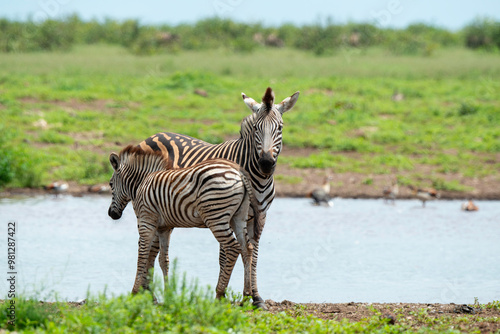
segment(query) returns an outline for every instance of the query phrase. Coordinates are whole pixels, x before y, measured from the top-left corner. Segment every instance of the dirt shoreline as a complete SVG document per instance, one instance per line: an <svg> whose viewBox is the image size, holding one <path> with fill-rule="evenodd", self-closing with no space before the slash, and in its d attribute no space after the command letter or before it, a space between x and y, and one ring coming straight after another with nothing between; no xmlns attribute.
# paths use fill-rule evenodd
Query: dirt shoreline
<svg viewBox="0 0 500 334"><path fill-rule="evenodd" d="M357 303L353 302L347 303L296 303L286 300L279 302L266 300L270 312L274 313L285 312L294 316L312 315L322 319L339 321L346 319L352 322L357 322L378 314L382 319L386 319L388 324L397 324L408 325L414 329L438 323L440 318L450 323L449 327L467 332L476 331L483 333L492 333L500 330L500 323L498 319L500 315L500 310L493 308L482 308L472 305L427 303ZM465 322L462 318L469 318Z"/></svg>
<svg viewBox="0 0 500 334"><path fill-rule="evenodd" d="M274 314L285 313L293 317L313 316L323 320L346 321L353 323L362 322L375 316L390 326L393 325L416 331L421 330L443 331L456 330L463 332L496 333L500 332L500 310L496 302L483 305L464 304L416 303L368 303L360 302L338 303L297 303L286 300L279 302L267 299L266 303L269 311ZM67 302L68 306L79 308L84 302ZM41 301L42 304L52 304ZM4 300L0 300L0 304L4 303Z"/></svg>
<svg viewBox="0 0 500 334"><path fill-rule="evenodd" d="M350 173L336 174L333 170L321 169L295 169L284 166L278 166L275 175L276 197L291 197L295 198L306 197L309 192L321 184L327 174L332 177L330 194L332 198L376 199L383 198L382 191L385 187L391 184L391 176L385 175L369 175ZM480 179L462 178L458 179L461 184L469 189L465 191L439 191L442 200L458 199L463 200L467 199L482 200L500 200L500 178L491 176ZM5 188L0 191L0 198L6 198L20 196L34 196L54 194L42 188ZM97 192L89 191L90 185L80 185L75 182L68 182L69 186L64 194L75 196L93 195ZM398 199L411 199L415 197L407 186L400 186ZM446 180L458 180L455 176L444 174L439 176ZM96 194L106 195L110 193L105 191ZM107 187L107 184L101 184L97 186Z"/></svg>

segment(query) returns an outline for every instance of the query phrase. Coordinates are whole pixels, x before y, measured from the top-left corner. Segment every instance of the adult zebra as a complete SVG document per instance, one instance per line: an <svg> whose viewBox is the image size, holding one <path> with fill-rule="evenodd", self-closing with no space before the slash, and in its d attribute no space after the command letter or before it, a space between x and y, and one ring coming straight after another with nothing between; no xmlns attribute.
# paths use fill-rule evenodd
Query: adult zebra
<svg viewBox="0 0 500 334"><path fill-rule="evenodd" d="M240 138L215 145L184 135L167 132L158 133L141 142L139 146L144 150L161 151L166 159L172 161L174 168L186 167L211 158L224 158L236 162L248 172L253 189L259 205L260 217L259 221L254 221L251 214L247 227L248 233L253 234L254 244L252 264L252 276L254 304L261 307L265 307L265 303L258 293L256 270L260 236L265 223L266 214L275 196L274 182L273 175L279 154L282 148L282 131L283 125L282 114L293 108L299 97L299 91L286 98L280 104L274 104L275 95L272 89L268 87L260 103L242 93L243 101L253 113L244 119L241 126ZM159 249L157 238L153 244L149 260L149 267L152 268ZM220 248L219 262L221 271L225 264L226 256L224 250Z"/></svg>
<svg viewBox="0 0 500 334"><path fill-rule="evenodd" d="M131 293L138 293L142 287L148 289L148 263L151 245L154 238L160 238L160 263L165 279L168 275L167 257L171 230L175 227L190 227L209 228L227 255L226 266L219 276L216 292L218 297L222 296L227 286L233 269L239 254L241 253L245 270L244 296L252 296L251 267L253 246L246 229L248 213L251 206L258 213L257 203L245 171L236 163L223 159L215 159L207 160L193 166L180 169L172 169L169 161L164 159L160 152L146 152L140 148L129 145L118 154L114 153L110 154L110 162L114 170L110 183L112 191L112 201L107 214L114 219L119 219L129 201L132 201L137 220L139 235L139 248L136 279Z"/></svg>

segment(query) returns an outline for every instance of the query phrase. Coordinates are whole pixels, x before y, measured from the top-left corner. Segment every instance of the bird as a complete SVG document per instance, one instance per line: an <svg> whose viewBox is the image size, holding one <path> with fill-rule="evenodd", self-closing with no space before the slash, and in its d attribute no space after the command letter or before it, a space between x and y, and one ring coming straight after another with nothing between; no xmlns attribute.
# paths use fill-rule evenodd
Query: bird
<svg viewBox="0 0 500 334"><path fill-rule="evenodd" d="M325 205L329 206L333 205L331 201L330 194L330 182L333 178L330 176L326 176L324 180L323 185L320 187L315 188L314 190L308 193L308 197L311 197L313 200L315 205L327 204Z"/></svg>
<svg viewBox="0 0 500 334"><path fill-rule="evenodd" d="M60 194L67 191L69 187L67 183L63 181L56 181L44 186L44 189L53 193L56 197Z"/></svg>
<svg viewBox="0 0 500 334"><path fill-rule="evenodd" d="M110 187L105 185L92 185L88 187L88 192L93 193L106 193L110 191Z"/></svg>
<svg viewBox="0 0 500 334"><path fill-rule="evenodd" d="M472 212L473 211L477 211L479 210L477 206L474 204L472 200L468 200L467 202L462 203L461 208L464 211L468 211Z"/></svg>
<svg viewBox="0 0 500 334"><path fill-rule="evenodd" d="M391 186L388 186L384 187L383 192L384 201L387 203L390 199L392 202L392 204L395 204L395 200L396 198L399 194L399 188L397 180L393 180Z"/></svg>
<svg viewBox="0 0 500 334"><path fill-rule="evenodd" d="M426 201L440 198L440 195L435 188L417 188L411 185L409 185L409 187L412 191L414 195L415 196L422 201L422 206L425 207Z"/></svg>

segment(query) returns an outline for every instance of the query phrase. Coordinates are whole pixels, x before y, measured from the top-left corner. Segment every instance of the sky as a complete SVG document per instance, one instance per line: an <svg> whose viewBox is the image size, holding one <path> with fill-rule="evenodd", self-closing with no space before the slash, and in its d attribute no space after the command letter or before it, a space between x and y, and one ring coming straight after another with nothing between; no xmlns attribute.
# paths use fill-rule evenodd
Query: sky
<svg viewBox="0 0 500 334"><path fill-rule="evenodd" d="M345 0L341 1L315 0L299 1L287 0L178 0L144 0L140 1L116 0L0 0L0 17L24 21L30 17L35 20L56 19L75 13L85 20L109 18L121 20L128 19L137 19L144 24L162 24L177 25L183 23L193 23L200 19L218 16L240 22L261 23L267 26L277 26L286 23L299 25L330 22L342 24L348 22L368 22L383 28L388 27L401 28L413 23L425 23L453 30L460 29L477 17L489 17L500 21L500 0L453 1L449 0Z"/></svg>

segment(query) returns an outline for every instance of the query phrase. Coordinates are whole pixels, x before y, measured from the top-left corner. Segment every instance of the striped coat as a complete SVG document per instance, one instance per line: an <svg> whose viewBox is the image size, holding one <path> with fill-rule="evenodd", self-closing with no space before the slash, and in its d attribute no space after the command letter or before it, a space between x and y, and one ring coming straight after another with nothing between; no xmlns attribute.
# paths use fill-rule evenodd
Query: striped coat
<svg viewBox="0 0 500 334"><path fill-rule="evenodd" d="M265 224L266 214L275 196L275 192L273 175L282 146L283 114L293 108L298 99L299 91L277 104L274 104L274 92L268 87L262 99L262 103L259 103L242 93L243 100L252 113L243 120L240 133L240 138L215 145L184 135L168 132L159 133L148 138L138 145L146 151L161 151L163 156L172 162L174 168L191 166L207 159L224 158L236 162L248 173L258 204L260 219L256 220L251 212L247 228L250 234L253 230L255 243L253 252L252 271L253 292L262 305L266 305L258 293L256 270L260 236ZM155 258L158 251L158 244L156 240L153 245L149 260L149 266L153 267ZM222 272L226 256L221 248L219 260Z"/></svg>
<svg viewBox="0 0 500 334"><path fill-rule="evenodd" d="M166 278L168 274L168 250L171 231L175 227L190 227L209 228L225 252L227 259L216 288L217 298L222 297L239 254L241 252L245 270L245 279L244 296L252 296L251 268L253 240L249 240L246 228L248 212L251 205L258 213L256 201L245 171L233 162L223 159L208 160L193 166L181 169L171 169L160 154L148 152L129 146L118 155L114 154L110 155L110 162L115 170L111 182L113 197L109 212L113 218L119 218L126 205L127 199L131 199L138 220L139 240L139 251L136 280L132 292L137 293L141 288L148 289L148 260L154 238L158 237L160 245L160 265Z"/></svg>

